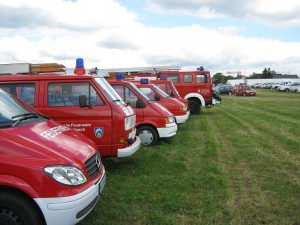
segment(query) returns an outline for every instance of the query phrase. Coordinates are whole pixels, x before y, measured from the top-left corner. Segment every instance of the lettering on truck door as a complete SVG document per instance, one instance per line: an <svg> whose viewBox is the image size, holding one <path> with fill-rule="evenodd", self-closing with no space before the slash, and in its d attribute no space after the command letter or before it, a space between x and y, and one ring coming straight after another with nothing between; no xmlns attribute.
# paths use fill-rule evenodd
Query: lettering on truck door
<svg viewBox="0 0 300 225"><path fill-rule="evenodd" d="M104 97L100 95L92 85L88 82L54 82L46 81L45 86L44 106L40 111L46 115L75 130L81 132L90 138L97 146L103 156L111 155L112 147L112 113L110 105L106 101ZM79 107L79 96L83 95L86 96L88 107Z"/></svg>

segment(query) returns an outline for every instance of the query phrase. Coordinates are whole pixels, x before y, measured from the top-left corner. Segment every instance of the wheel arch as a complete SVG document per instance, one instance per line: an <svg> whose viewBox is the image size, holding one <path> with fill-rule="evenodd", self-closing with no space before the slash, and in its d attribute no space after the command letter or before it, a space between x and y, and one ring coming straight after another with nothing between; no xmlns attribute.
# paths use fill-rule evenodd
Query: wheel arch
<svg viewBox="0 0 300 225"><path fill-rule="evenodd" d="M35 200L27 193L23 191L18 188L12 186L4 185L0 184L0 193L10 194L14 196L19 196L21 198L26 199L26 201L30 202L35 209L39 214L43 220L43 224L46 224L44 215L41 209Z"/></svg>
<svg viewBox="0 0 300 225"><path fill-rule="evenodd" d="M194 100L196 100L200 102L202 107L205 107L205 101L202 95L201 95L197 93L190 93L188 94L184 97L184 98L188 100L189 101L193 99Z"/></svg>

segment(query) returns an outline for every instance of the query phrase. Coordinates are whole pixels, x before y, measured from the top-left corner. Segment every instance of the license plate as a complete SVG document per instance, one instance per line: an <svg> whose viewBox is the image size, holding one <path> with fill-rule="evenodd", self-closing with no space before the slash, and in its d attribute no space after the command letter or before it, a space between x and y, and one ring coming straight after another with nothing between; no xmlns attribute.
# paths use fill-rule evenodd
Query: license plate
<svg viewBox="0 0 300 225"><path fill-rule="evenodd" d="M102 179L99 184L99 195L100 195L104 188L106 181L106 175L105 173Z"/></svg>

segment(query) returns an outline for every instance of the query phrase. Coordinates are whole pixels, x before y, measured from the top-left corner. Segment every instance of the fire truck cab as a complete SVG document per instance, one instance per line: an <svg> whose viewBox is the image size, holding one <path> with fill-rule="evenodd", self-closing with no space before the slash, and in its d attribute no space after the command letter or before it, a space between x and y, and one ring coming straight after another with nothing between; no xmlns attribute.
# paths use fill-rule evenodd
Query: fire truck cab
<svg viewBox="0 0 300 225"><path fill-rule="evenodd" d="M39 113L25 103L4 91L0 88L0 204L0 224L5 225L17 225L21 224L40 225L68 225L77 223L90 213L95 206L105 185L105 170L95 144L87 137L63 125L58 123Z"/></svg>
<svg viewBox="0 0 300 225"><path fill-rule="evenodd" d="M33 107L42 113L72 129L80 132L92 139L103 157L109 156L114 157L126 157L131 155L137 151L141 145L141 140L136 134L136 115L134 109L123 101L109 84L104 77L85 74L85 70L83 66L83 60L77 59L74 74L64 74L64 65L52 64L8 64L0 65L0 83L0 87L13 94Z"/></svg>

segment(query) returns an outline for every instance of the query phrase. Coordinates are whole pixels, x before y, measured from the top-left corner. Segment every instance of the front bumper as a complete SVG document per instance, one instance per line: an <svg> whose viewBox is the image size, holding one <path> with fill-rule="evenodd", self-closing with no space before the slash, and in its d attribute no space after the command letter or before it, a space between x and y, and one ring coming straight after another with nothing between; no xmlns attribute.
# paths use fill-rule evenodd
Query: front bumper
<svg viewBox="0 0 300 225"><path fill-rule="evenodd" d="M136 152L140 147L141 145L141 141L139 137L137 135L136 137L136 141L131 145L125 148L119 149L118 150L118 157L126 157L130 156Z"/></svg>
<svg viewBox="0 0 300 225"><path fill-rule="evenodd" d="M189 117L190 113L190 111L187 111L185 115L179 116L175 116L176 120L176 123L179 124L185 123Z"/></svg>
<svg viewBox="0 0 300 225"><path fill-rule="evenodd" d="M70 225L75 224L79 222L90 213L95 206L98 200L99 196L102 191L106 181L106 174L104 169L103 174L101 178L90 187L82 192L72 196L51 198L36 198L34 199L40 208L44 216L47 225Z"/></svg>
<svg viewBox="0 0 300 225"><path fill-rule="evenodd" d="M157 128L158 132L160 138L164 138L171 137L175 135L176 135L177 130L178 128L176 123L174 122L175 123L167 124L166 127L162 128Z"/></svg>

